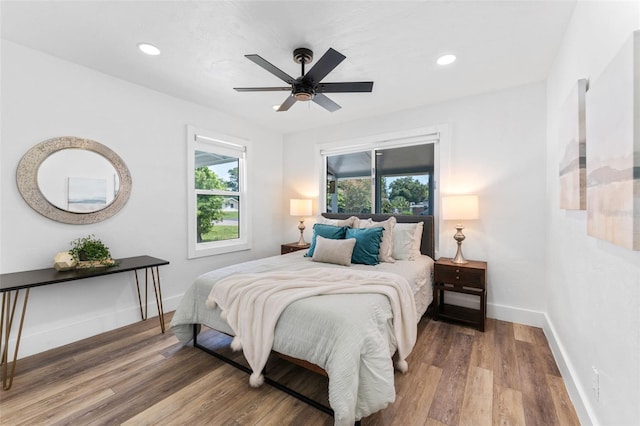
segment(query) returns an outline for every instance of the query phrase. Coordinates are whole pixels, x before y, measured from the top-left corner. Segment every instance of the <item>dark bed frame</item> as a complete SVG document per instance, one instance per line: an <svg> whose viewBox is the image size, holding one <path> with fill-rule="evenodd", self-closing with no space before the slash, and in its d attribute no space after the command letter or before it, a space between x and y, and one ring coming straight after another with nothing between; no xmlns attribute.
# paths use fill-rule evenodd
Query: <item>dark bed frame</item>
<svg viewBox="0 0 640 426"><path fill-rule="evenodd" d="M433 259L435 255L434 216L415 216L371 214L322 213L322 216L328 219L346 219L353 216L363 219L370 218L377 222L381 222L393 216L395 216L397 223L410 223L423 222L424 224L421 245L421 253L430 257ZM263 371L264 383L268 384L333 417L334 413L333 409L306 396L283 384L268 377L266 370ZM193 324L193 347L200 349L234 367L250 375L253 371L248 367L233 360L209 348L198 343L197 336L201 328L200 324ZM284 359L314 372L327 376L326 372L317 365L281 354L274 351L275 354ZM356 421L355 425L360 425L361 421Z"/></svg>

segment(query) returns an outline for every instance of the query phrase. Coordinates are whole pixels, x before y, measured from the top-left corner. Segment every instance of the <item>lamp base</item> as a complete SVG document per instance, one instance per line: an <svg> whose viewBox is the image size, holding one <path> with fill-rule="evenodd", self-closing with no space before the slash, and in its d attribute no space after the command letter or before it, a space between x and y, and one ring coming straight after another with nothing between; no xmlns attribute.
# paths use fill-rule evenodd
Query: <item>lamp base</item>
<svg viewBox="0 0 640 426"><path fill-rule="evenodd" d="M461 246L461 242L458 242L458 247L457 252L455 256L451 261L452 263L457 264L465 264L469 263L464 257L462 254Z"/></svg>
<svg viewBox="0 0 640 426"><path fill-rule="evenodd" d="M308 245L304 239L304 237L303 233L305 229L304 220L300 220L300 225L299 223L298 228L300 231L300 238L297 244L297 245L302 246Z"/></svg>
<svg viewBox="0 0 640 426"><path fill-rule="evenodd" d="M463 226L459 224L455 227L457 231L453 238L457 241L457 251L455 256L452 260L452 263L459 264L465 264L469 262L464 258L462 252L462 248L461 250L462 241L466 238L462 232Z"/></svg>

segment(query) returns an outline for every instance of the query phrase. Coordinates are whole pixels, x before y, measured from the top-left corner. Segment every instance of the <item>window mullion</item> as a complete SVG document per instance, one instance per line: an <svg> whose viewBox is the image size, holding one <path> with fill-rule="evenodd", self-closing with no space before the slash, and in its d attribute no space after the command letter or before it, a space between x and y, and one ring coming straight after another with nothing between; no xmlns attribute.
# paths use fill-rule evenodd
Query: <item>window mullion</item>
<svg viewBox="0 0 640 426"><path fill-rule="evenodd" d="M376 149L371 149L371 155L370 153L371 161L371 202L371 213L375 213L377 208L378 202L376 194L377 183L376 170Z"/></svg>

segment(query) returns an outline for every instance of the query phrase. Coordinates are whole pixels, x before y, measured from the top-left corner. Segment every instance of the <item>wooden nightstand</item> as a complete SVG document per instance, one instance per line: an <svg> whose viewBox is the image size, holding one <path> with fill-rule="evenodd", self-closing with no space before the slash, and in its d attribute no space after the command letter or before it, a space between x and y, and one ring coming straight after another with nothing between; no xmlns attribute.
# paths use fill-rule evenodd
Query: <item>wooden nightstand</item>
<svg viewBox="0 0 640 426"><path fill-rule="evenodd" d="M450 258L441 258L435 263L434 272L434 288L433 292L434 314L434 321L442 318L461 322L475 326L480 331L484 332L484 328L486 316L486 277L487 263L483 261L470 261L465 264L458 264L452 263ZM445 291L474 295L480 297L480 309L474 309L452 305L445 303L444 296Z"/></svg>
<svg viewBox="0 0 640 426"><path fill-rule="evenodd" d="M305 250L309 248L310 244L308 243L304 245L300 245L299 246L297 242L293 242L291 243L282 244L281 247L281 255L294 252L301 250Z"/></svg>

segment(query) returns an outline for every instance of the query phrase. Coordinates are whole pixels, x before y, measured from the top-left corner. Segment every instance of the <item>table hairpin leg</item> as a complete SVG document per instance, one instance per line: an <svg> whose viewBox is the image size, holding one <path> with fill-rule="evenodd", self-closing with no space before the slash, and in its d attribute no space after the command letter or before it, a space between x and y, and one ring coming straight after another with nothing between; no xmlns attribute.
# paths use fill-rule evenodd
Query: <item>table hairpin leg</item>
<svg viewBox="0 0 640 426"><path fill-rule="evenodd" d="M162 296L161 289L160 276L158 266L155 266L155 274L153 266L151 269L152 278L158 311L161 329L164 334L165 328L164 313ZM157 284L156 281L156 276L157 278Z"/></svg>
<svg viewBox="0 0 640 426"><path fill-rule="evenodd" d="M20 294L20 290L16 290L12 304L11 300L13 291L3 292L2 297L2 311L0 315L0 336L3 338L1 342L2 346L0 363L1 367L2 383L3 390L9 390L12 386L21 336L27 305L29 293L29 288L27 288L24 297L23 305L20 319L11 368L8 367L9 359L9 340L11 333L17 304Z"/></svg>
<svg viewBox="0 0 640 426"><path fill-rule="evenodd" d="M149 268L145 268L145 295L144 310L143 307L137 270L134 270L139 304L142 320L146 320L148 316L148 281L149 269L151 269L152 280L158 311L159 320L162 333L165 333L165 327L163 306L159 271L157 266L155 266L155 272L153 267Z"/></svg>

